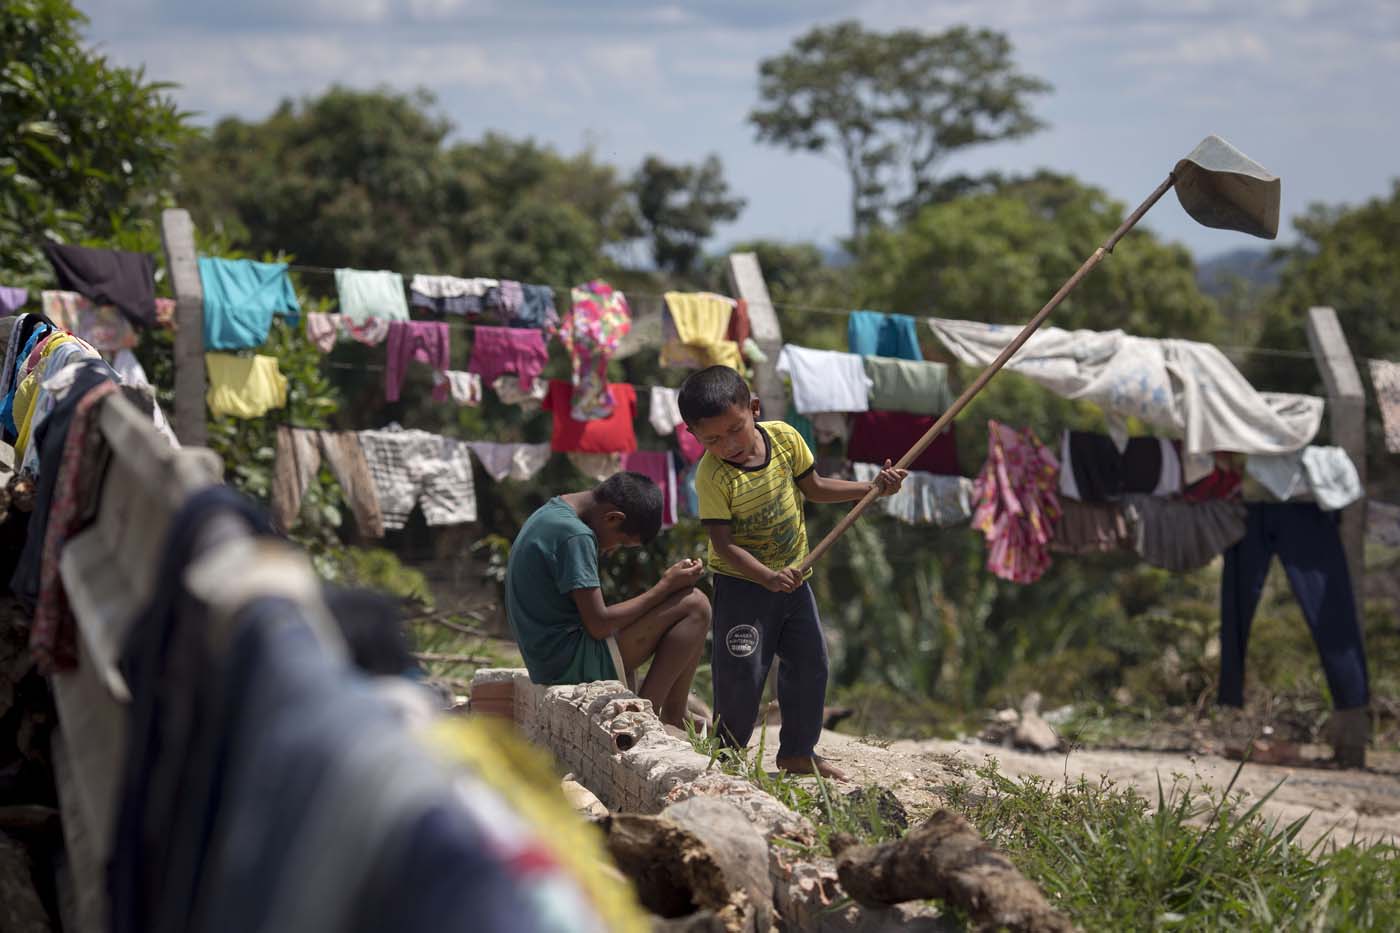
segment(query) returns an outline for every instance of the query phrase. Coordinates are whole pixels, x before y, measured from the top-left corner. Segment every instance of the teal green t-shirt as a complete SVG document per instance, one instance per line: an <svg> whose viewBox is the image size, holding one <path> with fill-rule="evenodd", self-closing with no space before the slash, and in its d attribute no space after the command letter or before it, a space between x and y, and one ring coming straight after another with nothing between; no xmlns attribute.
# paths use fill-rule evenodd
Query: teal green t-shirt
<svg viewBox="0 0 1400 933"><path fill-rule="evenodd" d="M618 678L606 642L589 636L571 595L574 590L599 587L597 537L571 506L556 496L528 517L512 545L505 582L507 618L533 682L540 684L568 684Z"/></svg>

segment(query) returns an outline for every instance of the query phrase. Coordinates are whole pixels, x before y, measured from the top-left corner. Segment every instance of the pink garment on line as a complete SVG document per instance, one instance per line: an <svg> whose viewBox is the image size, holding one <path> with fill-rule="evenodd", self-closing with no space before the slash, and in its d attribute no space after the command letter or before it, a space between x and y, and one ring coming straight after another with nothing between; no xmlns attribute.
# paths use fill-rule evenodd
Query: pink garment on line
<svg viewBox="0 0 1400 933"><path fill-rule="evenodd" d="M449 329L445 322L392 320L389 325L385 373L387 402L397 402L410 361L416 360L427 364L437 371L444 371L450 366ZM449 386L445 381L434 385L432 396L435 401L446 401L449 397Z"/></svg>
<svg viewBox="0 0 1400 933"><path fill-rule="evenodd" d="M622 455L621 469L639 473L653 480L662 491L663 502L662 529L676 525L678 496L676 471L670 452L646 451L636 451Z"/></svg>
<svg viewBox="0 0 1400 933"><path fill-rule="evenodd" d="M305 330L307 339L323 353L328 353L333 349L338 337L339 328L338 315L332 315L320 312L306 312L305 317Z"/></svg>
<svg viewBox="0 0 1400 933"><path fill-rule="evenodd" d="M517 375L522 389L528 390L547 363L548 357L543 335L539 329L477 326L475 330L473 347L468 371L480 374L484 383L491 383L501 374L512 373Z"/></svg>
<svg viewBox="0 0 1400 933"><path fill-rule="evenodd" d="M1029 428L1019 431L994 421L988 421L989 444L987 461L973 488L978 503L972 522L973 528L983 532L988 546L987 568L997 577L1019 583L1030 583L1039 579L1051 564L1049 545L1061 513L1057 495L1059 464L1052 452L1042 444Z"/></svg>

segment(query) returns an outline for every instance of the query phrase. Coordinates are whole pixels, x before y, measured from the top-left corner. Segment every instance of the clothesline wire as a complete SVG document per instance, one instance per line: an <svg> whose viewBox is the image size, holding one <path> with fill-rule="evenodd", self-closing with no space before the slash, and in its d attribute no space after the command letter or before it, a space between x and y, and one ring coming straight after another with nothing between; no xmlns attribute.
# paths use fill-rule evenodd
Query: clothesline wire
<svg viewBox="0 0 1400 933"><path fill-rule="evenodd" d="M1315 359L1310 352L1276 348L1217 345L1217 349L1228 354L1254 355L1303 360ZM859 309L770 301L771 306L777 310L793 312L814 313L848 317ZM287 265L291 270L333 275L337 270L333 268L296 264ZM625 292L629 297L661 301L665 299L665 293L638 292L630 289ZM471 329L481 325L463 320L449 320L441 322L455 326ZM933 316L907 315L926 324L938 319ZM570 287L553 284L547 286L557 291L569 292Z"/></svg>

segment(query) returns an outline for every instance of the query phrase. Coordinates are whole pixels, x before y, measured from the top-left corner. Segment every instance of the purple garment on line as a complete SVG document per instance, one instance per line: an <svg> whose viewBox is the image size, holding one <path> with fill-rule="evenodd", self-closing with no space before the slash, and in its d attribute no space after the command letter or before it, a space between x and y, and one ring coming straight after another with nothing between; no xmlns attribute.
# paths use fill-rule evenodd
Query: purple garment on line
<svg viewBox="0 0 1400 933"><path fill-rule="evenodd" d="M538 329L476 326L474 340L468 371L480 374L484 383L492 383L500 375L513 373L518 376L521 389L528 391L549 360L542 332Z"/></svg>
<svg viewBox="0 0 1400 933"><path fill-rule="evenodd" d="M663 506L662 529L668 528L676 524L678 499L677 478L674 462L669 451L636 451L622 455L621 468L626 471L637 472L650 478L661 489L663 496Z"/></svg>
<svg viewBox="0 0 1400 933"><path fill-rule="evenodd" d="M414 359L424 363L439 371L447 370L450 365L448 325L441 321L390 321L387 340L386 373L386 401L397 402L408 366ZM440 402L448 400L449 386L444 382L433 387L433 399Z"/></svg>
<svg viewBox="0 0 1400 933"><path fill-rule="evenodd" d="M0 286L0 316L12 314L27 302L27 290L23 288L4 286Z"/></svg>

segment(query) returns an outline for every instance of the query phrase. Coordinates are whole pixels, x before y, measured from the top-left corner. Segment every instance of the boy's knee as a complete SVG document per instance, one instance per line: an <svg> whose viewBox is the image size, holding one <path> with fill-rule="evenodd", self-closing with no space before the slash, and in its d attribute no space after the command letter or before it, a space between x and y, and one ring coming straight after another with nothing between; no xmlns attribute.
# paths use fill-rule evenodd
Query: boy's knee
<svg viewBox="0 0 1400 933"><path fill-rule="evenodd" d="M681 604L684 608L688 619L698 618L707 628L711 618L711 606L709 598L702 591L693 589L682 598Z"/></svg>

